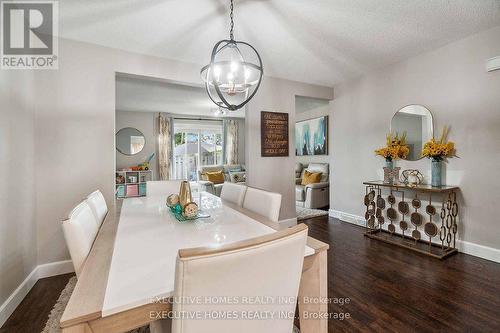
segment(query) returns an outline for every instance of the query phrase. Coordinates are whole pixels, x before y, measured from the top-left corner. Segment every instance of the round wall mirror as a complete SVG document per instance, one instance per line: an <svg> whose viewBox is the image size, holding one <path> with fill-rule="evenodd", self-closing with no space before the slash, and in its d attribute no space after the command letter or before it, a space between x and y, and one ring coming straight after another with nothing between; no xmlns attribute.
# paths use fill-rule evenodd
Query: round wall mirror
<svg viewBox="0 0 500 333"><path fill-rule="evenodd" d="M425 106L413 104L415 105L408 105L398 110L392 118L390 128L391 133L398 133L400 137L404 133L406 133L406 142L409 148L409 153L406 159L412 161L418 160L422 158L421 154L423 145L433 137L433 118L431 113Z"/></svg>
<svg viewBox="0 0 500 333"><path fill-rule="evenodd" d="M125 155L133 155L137 154L142 151L145 145L145 138L142 132L135 128L127 127L128 128L123 128L119 130L116 134L116 149L121 153Z"/></svg>

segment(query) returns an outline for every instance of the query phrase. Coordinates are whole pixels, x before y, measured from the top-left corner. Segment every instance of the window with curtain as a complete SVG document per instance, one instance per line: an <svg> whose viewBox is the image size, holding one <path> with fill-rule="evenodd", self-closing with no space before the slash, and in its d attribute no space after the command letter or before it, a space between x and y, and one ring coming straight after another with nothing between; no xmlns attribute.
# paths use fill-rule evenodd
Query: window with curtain
<svg viewBox="0 0 500 333"><path fill-rule="evenodd" d="M173 152L173 179L187 179L191 181L198 181L198 174L197 170L202 166L220 165L223 164L223 122L215 120L174 119Z"/></svg>

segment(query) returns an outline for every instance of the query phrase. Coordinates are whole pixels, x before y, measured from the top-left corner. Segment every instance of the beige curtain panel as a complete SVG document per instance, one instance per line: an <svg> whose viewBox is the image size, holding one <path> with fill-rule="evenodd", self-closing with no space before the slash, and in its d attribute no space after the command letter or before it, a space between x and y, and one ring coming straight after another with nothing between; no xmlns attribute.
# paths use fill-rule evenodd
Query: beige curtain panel
<svg viewBox="0 0 500 333"><path fill-rule="evenodd" d="M238 122L235 120L226 120L226 164L238 164Z"/></svg>
<svg viewBox="0 0 500 333"><path fill-rule="evenodd" d="M158 139L159 144L158 148L159 150L158 154L159 172L159 180L169 180L171 177L171 160L172 150L171 152L172 144L171 119L160 113L158 118L159 140Z"/></svg>

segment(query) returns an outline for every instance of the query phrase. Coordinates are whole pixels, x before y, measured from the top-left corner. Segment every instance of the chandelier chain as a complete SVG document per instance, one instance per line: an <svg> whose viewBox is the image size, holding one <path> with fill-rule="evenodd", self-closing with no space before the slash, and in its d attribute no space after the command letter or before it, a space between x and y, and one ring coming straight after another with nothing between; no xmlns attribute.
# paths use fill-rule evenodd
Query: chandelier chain
<svg viewBox="0 0 500 333"><path fill-rule="evenodd" d="M234 40L234 33L233 35L234 28L233 11L234 7L233 4L233 0L231 0L230 3L230 39L233 40Z"/></svg>

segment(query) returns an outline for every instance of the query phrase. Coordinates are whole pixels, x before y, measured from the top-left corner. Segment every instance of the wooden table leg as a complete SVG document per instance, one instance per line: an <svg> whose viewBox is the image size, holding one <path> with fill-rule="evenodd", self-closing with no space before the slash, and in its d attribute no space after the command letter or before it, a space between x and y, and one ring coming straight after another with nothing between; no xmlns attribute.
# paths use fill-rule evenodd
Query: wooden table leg
<svg viewBox="0 0 500 333"><path fill-rule="evenodd" d="M62 333L92 333L92 331L90 327L87 323L82 323L84 324L79 324L77 325L64 328L62 328Z"/></svg>
<svg viewBox="0 0 500 333"><path fill-rule="evenodd" d="M315 254L309 258L305 258L308 262L302 275L299 292L299 309L300 329L301 333L328 333L328 312L327 293L328 289L327 280L328 276L327 269L327 251L325 250ZM306 265L306 260L304 264Z"/></svg>

